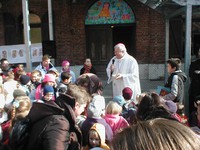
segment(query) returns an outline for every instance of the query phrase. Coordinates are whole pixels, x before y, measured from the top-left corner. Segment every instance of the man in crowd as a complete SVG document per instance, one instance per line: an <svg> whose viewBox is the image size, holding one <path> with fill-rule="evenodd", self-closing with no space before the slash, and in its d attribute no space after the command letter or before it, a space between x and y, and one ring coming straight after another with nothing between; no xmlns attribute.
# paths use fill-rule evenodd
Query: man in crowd
<svg viewBox="0 0 200 150"><path fill-rule="evenodd" d="M47 73L49 69L53 69L56 70L56 69L50 61L51 56L50 58L50 56L46 54L46 56L45 54L42 58L42 62L35 68L35 70L39 70L40 71L42 75L42 79L43 79L45 74Z"/></svg>

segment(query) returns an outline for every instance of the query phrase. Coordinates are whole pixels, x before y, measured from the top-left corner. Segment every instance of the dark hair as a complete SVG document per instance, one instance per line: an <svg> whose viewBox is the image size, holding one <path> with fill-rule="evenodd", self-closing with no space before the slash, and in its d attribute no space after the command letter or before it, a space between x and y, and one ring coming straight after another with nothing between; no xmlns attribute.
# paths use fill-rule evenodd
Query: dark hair
<svg viewBox="0 0 200 150"><path fill-rule="evenodd" d="M91 94L97 93L101 93L103 91L103 87L102 82L98 76L92 73L86 73L81 75L77 78L76 83L76 84L86 88L87 91Z"/></svg>
<svg viewBox="0 0 200 150"><path fill-rule="evenodd" d="M5 58L3 58L0 60L1 64L5 61L9 61Z"/></svg>
<svg viewBox="0 0 200 150"><path fill-rule="evenodd" d="M167 62L167 64L170 64L172 68L175 68L176 66L176 70L179 70L181 66L181 60L178 58L170 58Z"/></svg>
<svg viewBox="0 0 200 150"><path fill-rule="evenodd" d="M61 79L62 81L70 78L71 77L72 77L70 73L66 72L62 72L61 75Z"/></svg>
<svg viewBox="0 0 200 150"><path fill-rule="evenodd" d="M141 100L140 104L138 105L138 109L136 115L138 120L147 120L155 118L163 118L174 119L171 116L171 115L166 109L161 101L161 97L155 93L147 93Z"/></svg>

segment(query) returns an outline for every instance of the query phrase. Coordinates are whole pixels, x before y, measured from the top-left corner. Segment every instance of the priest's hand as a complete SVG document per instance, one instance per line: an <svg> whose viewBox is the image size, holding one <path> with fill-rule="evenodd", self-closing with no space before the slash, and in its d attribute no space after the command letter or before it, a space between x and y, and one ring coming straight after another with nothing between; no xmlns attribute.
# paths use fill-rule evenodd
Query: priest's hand
<svg viewBox="0 0 200 150"><path fill-rule="evenodd" d="M115 78L116 78L116 80L123 78L122 77L122 75L121 74L117 74Z"/></svg>

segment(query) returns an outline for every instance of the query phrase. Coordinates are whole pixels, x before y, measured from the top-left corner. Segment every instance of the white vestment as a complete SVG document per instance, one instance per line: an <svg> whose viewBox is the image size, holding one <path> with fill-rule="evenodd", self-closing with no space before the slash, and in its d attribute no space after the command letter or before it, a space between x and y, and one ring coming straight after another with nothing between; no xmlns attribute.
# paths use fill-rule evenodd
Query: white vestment
<svg viewBox="0 0 200 150"><path fill-rule="evenodd" d="M141 94L141 90L139 76L139 71L138 64L135 58L134 58L127 53L120 59L118 59L114 56L110 61L108 65L106 70L108 78L108 83L112 82L113 88L113 97L120 95L122 95L122 91L125 87L129 87L132 89L133 93L132 99L135 100L136 100L136 98L137 94ZM114 70L112 74L111 73L110 67L113 63L114 65ZM116 80L115 77L118 73L119 74L123 77L121 78Z"/></svg>

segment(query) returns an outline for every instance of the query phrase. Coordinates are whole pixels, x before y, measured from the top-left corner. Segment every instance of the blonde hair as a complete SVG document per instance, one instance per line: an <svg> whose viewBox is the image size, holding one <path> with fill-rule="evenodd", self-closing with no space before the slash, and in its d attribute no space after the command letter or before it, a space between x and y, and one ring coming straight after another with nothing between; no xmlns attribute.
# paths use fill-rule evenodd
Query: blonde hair
<svg viewBox="0 0 200 150"><path fill-rule="evenodd" d="M139 122L137 124L124 129L123 131L115 135L114 139L113 139L111 144L112 150L147 150L145 149L152 150L196 150L200 149L200 140L198 136L188 127L176 121L161 118L157 118L157 119Z"/></svg>
<svg viewBox="0 0 200 150"><path fill-rule="evenodd" d="M28 114L31 108L31 102L29 97L27 96L21 96L17 97L13 103L12 109L11 112L11 120L15 121L18 120L25 118Z"/></svg>
<svg viewBox="0 0 200 150"><path fill-rule="evenodd" d="M118 104L116 102L110 101L109 102L106 107L106 114L114 114L112 115L120 114L122 111L122 107Z"/></svg>

